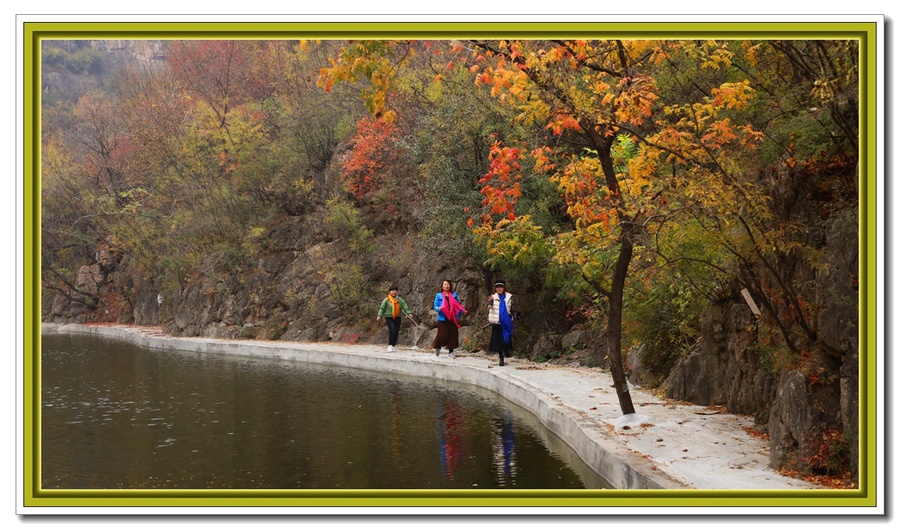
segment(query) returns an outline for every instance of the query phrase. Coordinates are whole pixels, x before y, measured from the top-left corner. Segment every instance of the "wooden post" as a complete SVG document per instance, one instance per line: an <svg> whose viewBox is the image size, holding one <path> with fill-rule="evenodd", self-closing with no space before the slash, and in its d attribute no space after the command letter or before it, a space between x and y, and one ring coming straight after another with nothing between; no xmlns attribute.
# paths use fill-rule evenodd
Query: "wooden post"
<svg viewBox="0 0 900 529"><path fill-rule="evenodd" d="M760 317L761 313L759 309L748 290L746 288L741 290L741 293L745 301L749 307L756 318Z"/></svg>

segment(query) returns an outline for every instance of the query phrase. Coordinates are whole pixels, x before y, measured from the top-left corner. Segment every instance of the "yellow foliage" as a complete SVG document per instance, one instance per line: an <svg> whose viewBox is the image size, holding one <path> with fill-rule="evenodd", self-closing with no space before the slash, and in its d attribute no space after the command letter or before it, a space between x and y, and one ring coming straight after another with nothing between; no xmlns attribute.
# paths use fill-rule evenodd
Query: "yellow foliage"
<svg viewBox="0 0 900 529"><path fill-rule="evenodd" d="M758 43L754 44L750 41L744 41L742 44L744 51L745 57L749 62L752 66L756 67L759 63L759 49L762 43Z"/></svg>
<svg viewBox="0 0 900 529"><path fill-rule="evenodd" d="M728 109L742 109L747 107L749 102L755 96L755 91L750 85L750 81L746 79L738 83L724 83L718 88L713 88L711 92L714 97L713 104L716 106L723 106Z"/></svg>
<svg viewBox="0 0 900 529"><path fill-rule="evenodd" d="M706 59L702 65L703 67L717 70L730 66L733 58L733 53L727 49L727 43L721 45L715 41L707 41L707 46L713 49L712 54L706 55Z"/></svg>

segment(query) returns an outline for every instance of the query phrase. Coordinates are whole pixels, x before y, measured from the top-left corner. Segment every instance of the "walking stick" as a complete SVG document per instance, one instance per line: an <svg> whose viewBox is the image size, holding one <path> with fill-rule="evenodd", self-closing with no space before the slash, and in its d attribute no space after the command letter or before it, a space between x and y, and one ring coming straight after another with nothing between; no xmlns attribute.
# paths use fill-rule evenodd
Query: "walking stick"
<svg viewBox="0 0 900 529"><path fill-rule="evenodd" d="M415 320L412 316L411 314L407 314L407 317L418 327L420 327L420 324L417 322Z"/></svg>

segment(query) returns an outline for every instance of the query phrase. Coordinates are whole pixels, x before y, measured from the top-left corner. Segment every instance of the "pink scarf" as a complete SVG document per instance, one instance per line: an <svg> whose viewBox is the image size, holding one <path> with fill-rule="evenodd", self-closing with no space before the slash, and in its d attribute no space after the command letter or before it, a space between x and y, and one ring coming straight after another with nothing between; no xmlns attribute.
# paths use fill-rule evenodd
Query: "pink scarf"
<svg viewBox="0 0 900 529"><path fill-rule="evenodd" d="M468 313L455 298L451 293L444 291L443 294L443 299L442 310L445 316L458 327L461 327L457 319L457 315L460 311L464 314Z"/></svg>

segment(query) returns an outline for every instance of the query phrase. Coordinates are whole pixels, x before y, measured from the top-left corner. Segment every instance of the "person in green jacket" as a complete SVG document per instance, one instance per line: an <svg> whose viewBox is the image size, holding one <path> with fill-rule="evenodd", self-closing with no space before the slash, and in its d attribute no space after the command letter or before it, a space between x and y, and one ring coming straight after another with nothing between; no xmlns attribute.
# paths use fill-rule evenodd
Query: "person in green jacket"
<svg viewBox="0 0 900 529"><path fill-rule="evenodd" d="M394 351L398 339L401 323L401 313L410 315L411 311L405 301L398 294L398 287L391 285L388 295L382 302L375 320L384 317L388 330L388 336L389 344L387 348L388 353Z"/></svg>

